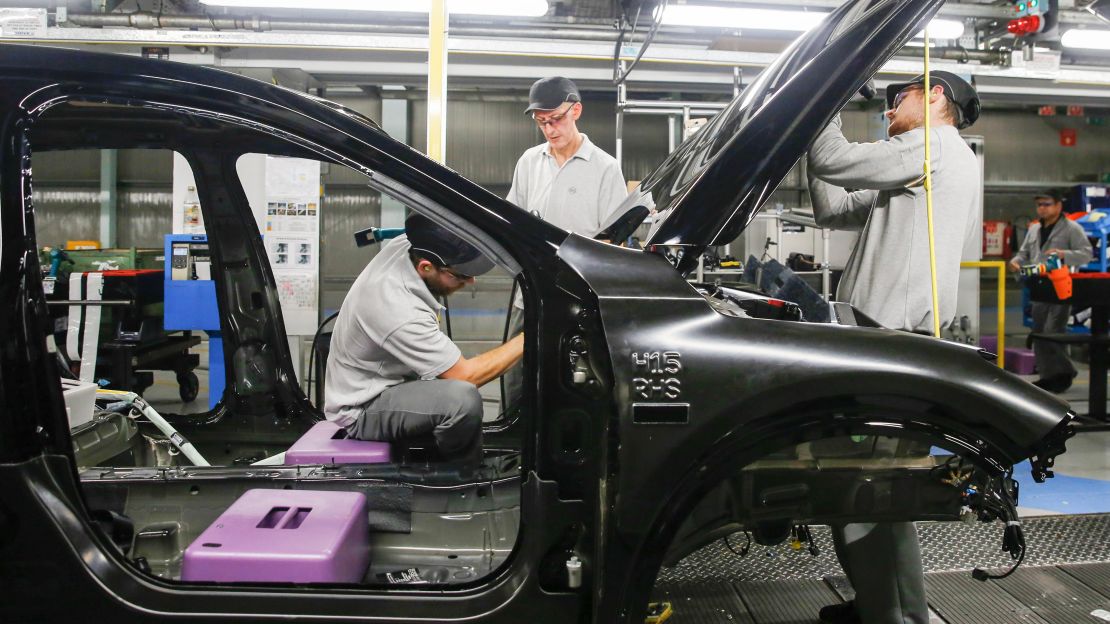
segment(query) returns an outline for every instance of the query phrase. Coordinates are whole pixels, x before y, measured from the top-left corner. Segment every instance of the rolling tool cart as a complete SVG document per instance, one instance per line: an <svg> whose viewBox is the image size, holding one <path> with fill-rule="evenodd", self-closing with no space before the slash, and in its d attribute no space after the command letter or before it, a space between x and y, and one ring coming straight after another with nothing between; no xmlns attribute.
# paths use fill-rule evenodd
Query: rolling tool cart
<svg viewBox="0 0 1110 624"><path fill-rule="evenodd" d="M171 334L163 326L162 271L153 269L123 269L69 273L69 279L56 279L47 294L59 350L66 354L71 372L83 381L106 385L116 389L141 393L153 383L153 371L165 370L174 372L179 386L179 395L184 402L195 400L199 389L199 380L194 372L199 360L189 349L201 342L197 336Z"/></svg>

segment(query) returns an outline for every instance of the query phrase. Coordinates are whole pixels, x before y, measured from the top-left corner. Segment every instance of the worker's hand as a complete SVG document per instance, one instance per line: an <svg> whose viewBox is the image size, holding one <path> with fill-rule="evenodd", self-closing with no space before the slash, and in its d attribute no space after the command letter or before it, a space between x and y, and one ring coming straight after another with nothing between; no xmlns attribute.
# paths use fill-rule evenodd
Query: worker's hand
<svg viewBox="0 0 1110 624"><path fill-rule="evenodd" d="M1008 263L1008 267L1011 273L1012 272L1016 272L1020 270L1020 263L1019 265L1016 261L1012 261Z"/></svg>
<svg viewBox="0 0 1110 624"><path fill-rule="evenodd" d="M1045 254L1048 255L1055 254L1062 257L1066 252L1064 250L1058 249L1050 249L1045 251Z"/></svg>

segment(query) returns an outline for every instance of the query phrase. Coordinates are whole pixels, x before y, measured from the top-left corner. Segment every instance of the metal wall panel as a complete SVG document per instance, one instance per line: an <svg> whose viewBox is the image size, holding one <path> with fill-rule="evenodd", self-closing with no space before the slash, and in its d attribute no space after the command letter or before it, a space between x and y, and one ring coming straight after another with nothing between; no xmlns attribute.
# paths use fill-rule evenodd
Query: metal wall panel
<svg viewBox="0 0 1110 624"><path fill-rule="evenodd" d="M173 151L169 150L142 149L118 150L118 177L120 181L135 185L144 184L154 184L168 187L172 186L173 170Z"/></svg>
<svg viewBox="0 0 1110 624"><path fill-rule="evenodd" d="M1110 126L1088 126L1084 117L1038 117L1035 112L1009 112L986 110L978 122L967 132L986 136L986 177L989 182L1040 180L1075 180L1080 176L1091 178L1110 171ZM1078 136L1074 147L1061 147L1059 131L1065 128L1075 129Z"/></svg>
<svg viewBox="0 0 1110 624"><path fill-rule="evenodd" d="M63 187L52 186L48 183L39 182L36 175L33 199L35 210L35 236L37 246L62 246L68 240L99 240L99 186Z"/></svg>
<svg viewBox="0 0 1110 624"><path fill-rule="evenodd" d="M168 183L160 188L144 185L140 188L132 189L123 187L118 194L117 231L117 244L121 247L163 248L165 235L172 232L172 185Z"/></svg>
<svg viewBox="0 0 1110 624"><path fill-rule="evenodd" d="M381 198L378 192L363 188L330 186L325 182L325 194L322 198L320 216L321 260L321 305L324 312L338 308L352 282L377 252L378 246L360 248L355 245L353 235L355 231L379 225ZM329 167L333 173L341 167Z"/></svg>
<svg viewBox="0 0 1110 624"><path fill-rule="evenodd" d="M47 152L33 151L32 160L33 170L36 180L56 182L61 181L68 183L86 182L99 188L100 170L100 157L99 150L65 150Z"/></svg>

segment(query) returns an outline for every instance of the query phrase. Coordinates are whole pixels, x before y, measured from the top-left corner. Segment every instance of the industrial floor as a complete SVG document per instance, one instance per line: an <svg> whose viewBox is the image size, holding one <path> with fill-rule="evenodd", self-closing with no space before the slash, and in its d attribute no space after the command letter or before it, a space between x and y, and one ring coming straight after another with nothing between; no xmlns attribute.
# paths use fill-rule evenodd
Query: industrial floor
<svg viewBox="0 0 1110 624"><path fill-rule="evenodd" d="M932 622L955 624L1053 624L1110 622L1110 431L1089 427L1068 442L1068 452L1057 459L1056 477L1043 484L1032 483L1027 465L1016 467L1015 476L1021 483L1021 513L1029 549L1023 566L1011 578L983 583L973 579L970 572L975 566L1000 569L1010 563L999 551L1002 530L999 524L918 523ZM673 568L661 570L653 599L669 601L673 607L672 624L748 623L753 624L815 624L818 608L853 596L834 555L828 528L813 526L813 536L820 551L818 557L782 545L770 548L755 546L743 560L718 541L690 555ZM205 411L207 404L207 370L198 369L202 392L194 402L180 403L173 375L160 373L146 395L155 408L168 414ZM1061 395L1079 414L1087 411L1088 368L1076 361L1080 373L1071 389ZM496 385L491 383L483 394L493 415L497 412ZM733 547L744 543L742 534L732 537Z"/></svg>

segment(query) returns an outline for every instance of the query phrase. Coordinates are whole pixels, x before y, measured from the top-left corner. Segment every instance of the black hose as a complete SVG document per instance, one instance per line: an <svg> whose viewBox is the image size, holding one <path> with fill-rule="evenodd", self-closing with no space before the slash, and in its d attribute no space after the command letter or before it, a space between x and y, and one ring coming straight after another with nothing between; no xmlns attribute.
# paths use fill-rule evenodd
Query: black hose
<svg viewBox="0 0 1110 624"><path fill-rule="evenodd" d="M312 387L314 366L314 360L319 339L326 325L338 316L340 309L325 318L319 326L313 337L310 349L310 355L306 380L308 389L311 391ZM314 406L322 410L322 406L318 404L322 398L322 392L317 383L315 394L316 401L313 401Z"/></svg>

